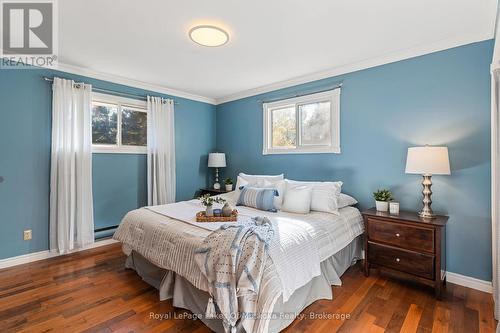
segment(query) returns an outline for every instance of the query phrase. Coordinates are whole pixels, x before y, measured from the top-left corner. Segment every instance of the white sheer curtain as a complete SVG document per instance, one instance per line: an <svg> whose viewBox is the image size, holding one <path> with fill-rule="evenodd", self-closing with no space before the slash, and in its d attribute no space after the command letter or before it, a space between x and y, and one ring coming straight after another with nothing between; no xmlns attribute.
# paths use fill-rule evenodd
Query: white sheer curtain
<svg viewBox="0 0 500 333"><path fill-rule="evenodd" d="M50 191L50 250L62 253L94 243L94 229L92 196L91 111L91 85L82 84L69 80L54 78L53 87L52 128L51 172Z"/></svg>
<svg viewBox="0 0 500 333"><path fill-rule="evenodd" d="M148 157L148 205L160 205L175 202L176 181L175 162L175 141L174 118L174 104L173 100L156 97L148 96L148 126L147 135Z"/></svg>

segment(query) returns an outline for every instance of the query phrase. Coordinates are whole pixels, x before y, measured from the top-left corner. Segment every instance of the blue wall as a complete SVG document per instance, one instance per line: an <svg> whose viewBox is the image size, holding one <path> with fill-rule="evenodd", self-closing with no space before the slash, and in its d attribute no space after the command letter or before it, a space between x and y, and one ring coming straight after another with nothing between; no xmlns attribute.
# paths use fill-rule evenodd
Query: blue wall
<svg viewBox="0 0 500 333"><path fill-rule="evenodd" d="M354 195L360 202L363 209L374 205L370 194L378 188L386 187L391 189L403 208L415 210L420 208L421 176L404 174L407 147L415 145L445 145L449 147L452 176L433 176L433 207L436 212L448 214L451 218L447 228L447 258L449 271L491 281L490 153L490 66L493 47L492 41L486 41L369 69L222 104L217 107L217 119L220 129L217 133L217 149L227 154L228 164L224 175L234 177L239 172L262 174L275 174L284 172L287 178L302 180L343 180L343 191ZM262 155L262 107L259 101L310 92L333 84L343 80L341 96L341 154L281 155Z"/></svg>
<svg viewBox="0 0 500 333"><path fill-rule="evenodd" d="M96 87L117 91L144 95L149 94L166 97L172 97L160 94L84 77L48 70L35 69L17 70L4 70L0 71L0 174L5 180L0 185L0 259L48 249L51 118L51 107L52 93L50 83L42 80L42 76L56 76L87 82ZM96 228L118 224L125 213L130 210L145 205L147 200L146 183L146 155L102 154L93 154L94 215ZM182 98L173 97L179 103L175 108L176 144L177 200L190 199L198 188L207 184L206 166L206 155L215 149L215 131L216 121L215 106ZM23 241L22 236L25 229L33 229L33 240Z"/></svg>
<svg viewBox="0 0 500 333"><path fill-rule="evenodd" d="M434 210L451 216L447 230L448 270L486 280L491 280L490 155L490 86L489 65L491 61L493 42L486 41L407 60L247 98L217 106L174 97L180 103L176 109L177 200L190 199L196 189L207 184L206 154L216 147L227 154L228 164L223 176L234 176L241 171L251 173L285 173L288 178L317 180L338 179L344 181L344 192L352 194L359 199L362 208L373 206L371 192L380 187L390 187L404 209L420 208L420 176L403 174L407 147L421 144L446 145L450 148L452 176L434 176ZM48 249L48 228L51 112L51 87L40 76L58 76L88 82L97 87L138 94L155 93L111 83L49 70L0 70L0 175L6 179L0 185L0 259ZM262 110L260 100L311 92L342 80L344 84L341 97L341 154L297 155L262 155ZM146 204L146 164L145 155L93 154L95 225L100 227L117 224L125 212ZM33 241L22 241L23 229L33 229ZM216 120L220 128L215 139Z"/></svg>
<svg viewBox="0 0 500 333"><path fill-rule="evenodd" d="M135 208L147 205L147 156L144 154L93 154L93 193L95 229L99 229L116 225L127 212ZM99 232L96 236L106 236L112 234L114 230Z"/></svg>

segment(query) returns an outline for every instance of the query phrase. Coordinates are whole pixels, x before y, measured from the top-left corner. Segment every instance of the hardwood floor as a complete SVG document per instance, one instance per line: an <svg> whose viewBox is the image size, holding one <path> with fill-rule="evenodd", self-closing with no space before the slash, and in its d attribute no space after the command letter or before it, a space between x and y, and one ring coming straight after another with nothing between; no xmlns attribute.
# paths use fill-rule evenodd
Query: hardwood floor
<svg viewBox="0 0 500 333"><path fill-rule="evenodd" d="M198 320L186 319L190 312L173 308L171 301L159 302L156 290L145 283L131 270L124 269L124 256L118 243L103 247L11 268L0 270L0 332L206 332L211 331ZM387 278L376 273L365 279L360 264L350 268L343 277L343 287L333 287L334 299L317 301L303 311L303 317L296 320L285 332L479 332L494 332L496 324L494 319L492 298L489 294L448 283L442 301L434 300L432 289L407 282ZM151 313L162 314L177 314L175 319L151 318Z"/></svg>

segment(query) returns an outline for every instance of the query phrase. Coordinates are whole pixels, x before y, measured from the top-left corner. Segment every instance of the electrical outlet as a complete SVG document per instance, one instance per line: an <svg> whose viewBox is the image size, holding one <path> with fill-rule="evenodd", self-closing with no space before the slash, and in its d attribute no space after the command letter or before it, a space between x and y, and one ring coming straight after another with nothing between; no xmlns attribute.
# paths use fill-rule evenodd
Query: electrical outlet
<svg viewBox="0 0 500 333"><path fill-rule="evenodd" d="M32 238L32 230L30 229L28 230L24 230L23 237L23 238L26 242L26 240L31 240Z"/></svg>

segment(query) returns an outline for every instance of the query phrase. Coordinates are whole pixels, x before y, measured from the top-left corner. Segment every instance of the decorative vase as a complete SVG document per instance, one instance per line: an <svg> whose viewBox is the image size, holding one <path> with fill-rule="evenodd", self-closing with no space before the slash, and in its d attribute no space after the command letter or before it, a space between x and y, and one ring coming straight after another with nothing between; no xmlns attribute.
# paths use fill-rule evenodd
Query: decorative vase
<svg viewBox="0 0 500 333"><path fill-rule="evenodd" d="M226 184L225 187L227 192L229 192L233 190L233 184Z"/></svg>
<svg viewBox="0 0 500 333"><path fill-rule="evenodd" d="M386 201L376 201L376 210L379 211L383 212L387 212L389 207L389 203Z"/></svg>
<svg viewBox="0 0 500 333"><path fill-rule="evenodd" d="M206 206L206 209L205 214L207 217L211 217L214 216L213 210L213 206L211 204L210 206Z"/></svg>
<svg viewBox="0 0 500 333"><path fill-rule="evenodd" d="M231 216L232 210L231 206L227 203L225 203L225 204L222 208L222 216L227 217Z"/></svg>

